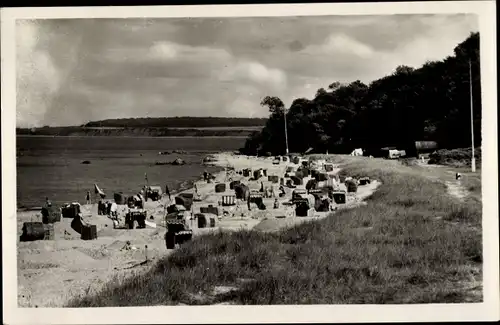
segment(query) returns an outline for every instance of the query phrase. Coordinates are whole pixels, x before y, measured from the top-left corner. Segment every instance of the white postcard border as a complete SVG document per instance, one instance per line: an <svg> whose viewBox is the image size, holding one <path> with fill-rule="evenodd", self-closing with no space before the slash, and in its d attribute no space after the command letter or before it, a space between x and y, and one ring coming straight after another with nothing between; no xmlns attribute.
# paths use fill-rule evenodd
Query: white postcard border
<svg viewBox="0 0 500 325"><path fill-rule="evenodd" d="M263 5L118 7L29 8L3 8L1 12L2 80L2 166L3 286L4 324L83 324L178 323L274 323L278 322L297 323L313 322L432 321L474 321L499 319L498 216L498 194L496 66L496 10L494 1L484 1L428 2L316 4ZM85 18L186 17L238 17L344 15L375 15L396 14L474 13L478 15L480 31L481 71L483 115L482 124L483 143L482 160L483 214L484 302L477 304L377 305L250 306L197 306L70 309L72 308L42 308L34 309L17 307L16 214L16 192L15 127L16 123L15 32L15 19Z"/></svg>

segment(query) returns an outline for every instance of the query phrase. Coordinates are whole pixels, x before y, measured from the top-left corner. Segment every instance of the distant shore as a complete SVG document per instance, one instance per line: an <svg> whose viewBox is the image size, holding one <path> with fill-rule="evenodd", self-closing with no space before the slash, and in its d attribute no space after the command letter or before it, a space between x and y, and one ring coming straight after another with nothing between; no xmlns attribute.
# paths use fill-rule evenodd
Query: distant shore
<svg viewBox="0 0 500 325"><path fill-rule="evenodd" d="M194 136L190 135L180 136L144 136L138 135L140 136L134 135L41 135L37 134L33 135L27 134L16 134L17 137L25 137L48 138L52 138L59 137L64 138L95 137L118 138L197 138L201 137L206 138L245 138L248 136L240 135L210 135Z"/></svg>
<svg viewBox="0 0 500 325"><path fill-rule="evenodd" d="M257 127L227 128L160 128L155 127L137 128L102 128L70 127L47 127L33 130L17 128L16 133L17 136L51 136L55 137L80 136L104 136L108 137L112 136L117 137L247 137L253 133L261 130Z"/></svg>

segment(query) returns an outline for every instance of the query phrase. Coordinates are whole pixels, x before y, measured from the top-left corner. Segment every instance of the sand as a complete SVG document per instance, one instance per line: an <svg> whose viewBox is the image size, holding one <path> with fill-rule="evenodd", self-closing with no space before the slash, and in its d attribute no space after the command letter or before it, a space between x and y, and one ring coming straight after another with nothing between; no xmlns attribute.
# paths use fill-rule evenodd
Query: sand
<svg viewBox="0 0 500 325"><path fill-rule="evenodd" d="M153 262L170 254L173 250L166 250L164 238L166 230L163 220L166 206L173 204L174 194L171 201L165 196L158 202L147 201L145 205L150 226L143 229L114 229L112 221L106 216L97 216L97 205L82 205L82 211L86 222L97 226L98 236L96 240L82 241L79 234L71 228L71 219L63 219L54 225L55 239L32 242L18 242L18 301L20 307L61 307L72 297L87 294L99 289L114 276L125 277L148 270L154 263L149 263L143 266L136 265L146 260L146 244L147 246L147 258ZM196 220L189 221L194 236L201 235L220 230L235 231L242 229L252 229L264 232L275 231L311 220L316 220L327 217L327 212L315 212L313 217L295 217L294 209L283 204L291 198L292 191L287 191L286 197L280 199L280 209L273 209L274 198L264 199L267 210L259 210L255 204L249 212L245 202L237 200L237 206L227 207L219 207L224 214L216 218L215 228L198 228ZM204 199L200 202L193 202L192 214L199 213L201 207L210 204L217 206L222 194L233 193L229 188L230 180L241 180L251 188L260 189L261 181L251 181L233 172L217 173L215 183L207 183L201 180L196 183L199 195ZM267 175L283 175L289 163L272 164L273 159L240 156L229 154L215 154L216 161L211 163L222 167L231 166L237 171L250 167L267 169ZM357 195L348 195L347 202L342 208L352 208L360 205L380 184L376 181L364 186L359 186ZM30 221L42 221L38 211L23 211L17 213L18 223L18 234L20 235L23 222ZM215 185L219 182L226 182L227 193L215 193ZM121 205L119 213L125 214L126 208ZM180 193L194 193L194 189L189 189ZM264 176L265 187L271 185ZM332 173L339 172L337 166Z"/></svg>

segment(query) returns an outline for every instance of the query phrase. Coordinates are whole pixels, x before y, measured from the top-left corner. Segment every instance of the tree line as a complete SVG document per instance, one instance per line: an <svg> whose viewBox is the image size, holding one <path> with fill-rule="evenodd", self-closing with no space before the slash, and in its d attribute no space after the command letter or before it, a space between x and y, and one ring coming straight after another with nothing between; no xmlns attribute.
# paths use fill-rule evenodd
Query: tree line
<svg viewBox="0 0 500 325"><path fill-rule="evenodd" d="M287 109L279 97L267 96L262 100L261 105L268 107L270 116L261 132L253 132L247 139L245 145L240 151L250 155L270 153L275 155L285 153L285 111L289 148L290 152L303 152L309 148L313 148L315 152L348 153L355 148L363 148L369 151L389 146L393 146L403 149L413 145L417 141L436 141L440 148L471 147L470 96L469 76L472 75L473 113L475 145L480 147L481 139L481 98L479 40L479 33L471 33L468 38L454 48L454 54L440 61L429 61L417 69L407 66L398 66L392 74L374 81L367 85L358 80L347 84L332 82L327 89L320 88L313 99L296 98Z"/></svg>
<svg viewBox="0 0 500 325"><path fill-rule="evenodd" d="M243 127L264 126L266 122L267 118L238 118L216 117L162 117L158 118L133 118L109 119L98 121L87 122L83 127L116 127L141 128L148 127L171 128L190 128L223 127Z"/></svg>

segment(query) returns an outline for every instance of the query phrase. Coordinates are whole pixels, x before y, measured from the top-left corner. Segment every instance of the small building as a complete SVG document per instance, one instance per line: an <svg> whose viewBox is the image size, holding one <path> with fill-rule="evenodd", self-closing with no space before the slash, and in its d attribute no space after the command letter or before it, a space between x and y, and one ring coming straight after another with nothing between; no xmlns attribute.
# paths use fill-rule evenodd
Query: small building
<svg viewBox="0 0 500 325"><path fill-rule="evenodd" d="M372 156L376 157L379 157L390 158L390 155L391 151L397 150L397 147L382 147L384 148L380 148L379 152L376 154Z"/></svg>
<svg viewBox="0 0 500 325"><path fill-rule="evenodd" d="M366 156L380 157L389 158L389 152L392 150L398 150L401 154L403 151L406 153L405 157L419 157L419 155L431 153L439 149L438 143L434 141L412 141L410 142L406 142L387 144L387 146L380 148L374 147L374 146L366 148L363 153Z"/></svg>
<svg viewBox="0 0 500 325"><path fill-rule="evenodd" d="M428 154L433 152L439 149L438 143L434 141L416 141L406 148L405 149L408 156L418 157L422 154Z"/></svg>

